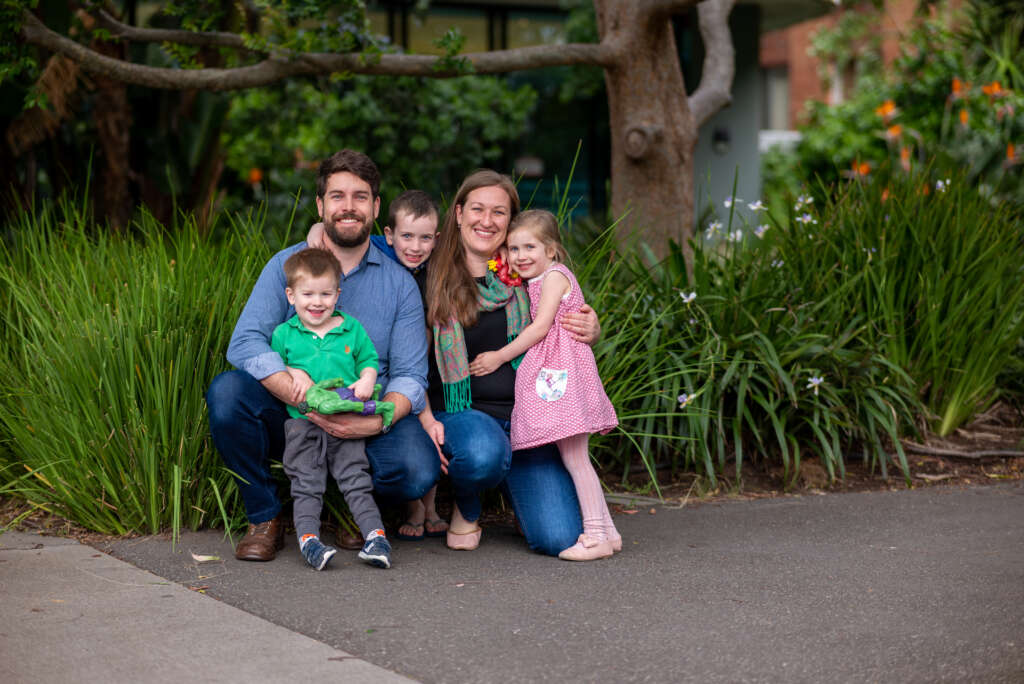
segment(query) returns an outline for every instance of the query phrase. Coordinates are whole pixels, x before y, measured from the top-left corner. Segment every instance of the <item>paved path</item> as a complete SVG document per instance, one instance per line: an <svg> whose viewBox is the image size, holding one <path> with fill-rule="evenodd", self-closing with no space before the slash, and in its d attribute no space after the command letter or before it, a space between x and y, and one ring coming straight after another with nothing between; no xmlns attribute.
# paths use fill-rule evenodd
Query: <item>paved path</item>
<svg viewBox="0 0 1024 684"><path fill-rule="evenodd" d="M1024 484L818 496L661 508L615 519L627 544L614 559L580 565L533 555L511 528L485 527L484 542L475 553L447 551L441 540L396 543L394 567L386 572L361 564L349 552L319 574L304 566L293 539L274 563L238 563L217 531L185 534L176 549L163 537L116 542L110 550L116 556L187 587L206 588L207 597L168 584L150 592L209 605L218 616L169 620L150 597L151 612L129 623L103 621L104 598L97 594L81 610L99 612L85 624L51 624L45 652L106 628L130 638L127 651L140 661L134 666L150 674L147 636L129 625L147 625L164 636L168 659L171 652L232 650L281 661L279 669L263 669L258 680L312 679L282 653L320 647L290 632L302 645L269 649L260 640L257 624L277 635L276 624L323 643L323 651L310 650L302 660L311 667L378 667L421 682L593 681L593 682L1024 682ZM38 672L24 662L33 652L29 637L18 638L26 620L39 619L28 610L65 610L45 602L66 594L33 590L32 578L9 583L10 565L23 563L15 551L0 551L0 681L22 681L5 675L12 672L23 676ZM229 676L192 672L200 681L252 681L249 669ZM34 582L50 586L51 567L39 563ZM226 560L196 564L189 553L218 554ZM353 681L378 681L388 673L353 674ZM374 665L339 659L339 648ZM83 669L98 657L74 652ZM94 550L71 563L86 567ZM46 624L32 632L46 636Z"/></svg>

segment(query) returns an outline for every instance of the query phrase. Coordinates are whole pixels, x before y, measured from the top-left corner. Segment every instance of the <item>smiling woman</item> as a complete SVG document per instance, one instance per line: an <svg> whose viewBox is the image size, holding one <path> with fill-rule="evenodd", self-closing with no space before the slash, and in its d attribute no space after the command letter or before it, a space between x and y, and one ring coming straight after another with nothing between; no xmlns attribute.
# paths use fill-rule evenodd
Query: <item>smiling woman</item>
<svg viewBox="0 0 1024 684"><path fill-rule="evenodd" d="M510 419L514 401L515 363L507 362L485 376L470 376L469 361L480 354L502 348L529 324L529 302L524 289L505 282L487 266L504 243L510 222L520 209L519 196L511 179L492 170L479 170L465 178L448 211L437 248L431 258L427 288L428 324L433 333L429 394L435 417L444 425L444 449L455 500L447 544L453 549L472 550L480 543L480 491L499 486L511 503L530 548L553 556L574 544L583 530L574 485L553 444L513 452L509 439ZM599 331L596 315L589 311L578 315L587 342L595 340Z"/></svg>

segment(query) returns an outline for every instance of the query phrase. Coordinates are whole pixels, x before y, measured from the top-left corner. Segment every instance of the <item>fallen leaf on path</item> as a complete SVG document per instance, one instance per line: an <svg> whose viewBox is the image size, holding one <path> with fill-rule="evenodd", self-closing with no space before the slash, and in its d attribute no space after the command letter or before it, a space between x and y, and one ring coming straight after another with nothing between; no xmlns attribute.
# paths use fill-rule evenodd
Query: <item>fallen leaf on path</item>
<svg viewBox="0 0 1024 684"><path fill-rule="evenodd" d="M190 552L192 557L195 562L200 563L218 561L222 560L219 556L213 555L201 555Z"/></svg>
<svg viewBox="0 0 1024 684"><path fill-rule="evenodd" d="M650 516L651 515L655 515L657 511L656 510L655 508L651 508L649 511Z"/></svg>
<svg viewBox="0 0 1024 684"><path fill-rule="evenodd" d="M929 481L939 481L953 478L955 475L947 473L943 474L939 474L917 473L915 477Z"/></svg>
<svg viewBox="0 0 1024 684"><path fill-rule="evenodd" d="M625 509L620 512L628 515L632 515L638 513L638 509Z"/></svg>

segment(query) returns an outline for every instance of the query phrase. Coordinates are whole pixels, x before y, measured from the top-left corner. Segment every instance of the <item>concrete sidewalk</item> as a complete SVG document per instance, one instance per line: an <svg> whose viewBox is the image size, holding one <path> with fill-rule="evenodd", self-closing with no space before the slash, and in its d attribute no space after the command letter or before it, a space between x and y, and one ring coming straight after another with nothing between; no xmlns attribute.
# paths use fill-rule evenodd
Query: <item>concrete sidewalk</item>
<svg viewBox="0 0 1024 684"><path fill-rule="evenodd" d="M71 540L8 531L0 536L0 682L11 684L26 682L265 682L270 681L405 682L409 680L336 649L198 593Z"/></svg>
<svg viewBox="0 0 1024 684"><path fill-rule="evenodd" d="M511 527L488 526L477 552L451 552L437 539L396 543L392 570L371 569L344 550L322 574L305 567L293 538L272 563L236 562L221 532L187 533L174 550L165 536L118 541L108 551L159 576L130 568L87 547L25 535L0 536L1 549L0 681L270 681L328 678L324 681L388 681L401 675L425 682L587 681L592 682L845 682L1024 681L1024 484L1014 483L993 486L797 497L657 509L615 518L626 542L624 552L605 562L574 564L532 554ZM190 553L220 555L223 561L196 564ZM375 665L351 659L337 647Z"/></svg>

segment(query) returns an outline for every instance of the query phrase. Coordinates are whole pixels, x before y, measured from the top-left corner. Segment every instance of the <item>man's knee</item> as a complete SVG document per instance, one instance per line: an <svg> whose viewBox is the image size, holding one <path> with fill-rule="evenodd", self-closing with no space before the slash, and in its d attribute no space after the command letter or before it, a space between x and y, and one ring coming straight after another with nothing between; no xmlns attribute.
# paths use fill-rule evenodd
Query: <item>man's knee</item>
<svg viewBox="0 0 1024 684"><path fill-rule="evenodd" d="M231 421L236 414L242 399L245 395L247 388L251 389L252 378L241 371L234 370L224 372L216 376L211 383L206 394L206 399L211 430Z"/></svg>
<svg viewBox="0 0 1024 684"><path fill-rule="evenodd" d="M434 444L414 416L407 416L396 423L391 432L367 441L367 454L371 465L375 491L389 499L407 501L420 498L435 485L440 475L440 462Z"/></svg>

